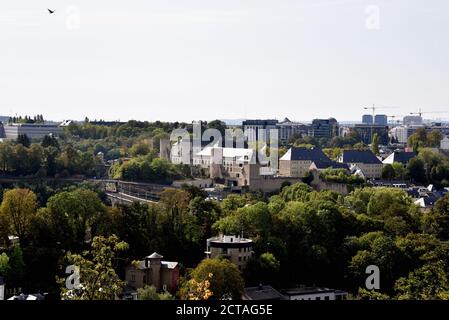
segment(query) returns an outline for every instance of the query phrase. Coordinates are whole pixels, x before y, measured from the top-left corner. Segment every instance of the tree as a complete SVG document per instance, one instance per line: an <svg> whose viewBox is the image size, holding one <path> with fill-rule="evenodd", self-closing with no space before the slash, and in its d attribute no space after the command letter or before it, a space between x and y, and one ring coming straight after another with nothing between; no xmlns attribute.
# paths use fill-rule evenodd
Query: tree
<svg viewBox="0 0 449 320"><path fill-rule="evenodd" d="M196 281L195 279L191 279L183 283L179 291L182 300L208 300L213 294L210 288L211 283L210 281L214 275L208 274L207 278L202 281Z"/></svg>
<svg viewBox="0 0 449 320"><path fill-rule="evenodd" d="M7 275L9 270L9 259L8 255L4 252L1 254L0 255L0 276L4 276L3 277Z"/></svg>
<svg viewBox="0 0 449 320"><path fill-rule="evenodd" d="M384 166L382 170L382 178L388 180L393 180L395 177L395 171L392 165L390 164L388 164Z"/></svg>
<svg viewBox="0 0 449 320"><path fill-rule="evenodd" d="M27 148L29 147L31 143L30 140L26 134L19 134L17 138L17 143L22 145Z"/></svg>
<svg viewBox="0 0 449 320"><path fill-rule="evenodd" d="M46 135L43 139L41 143L41 146L44 148L53 147L57 149L59 149L59 144L56 138L52 135Z"/></svg>
<svg viewBox="0 0 449 320"><path fill-rule="evenodd" d="M128 243L119 240L117 236L106 237L99 236L94 238L92 243L91 250L86 252L81 255L68 253L66 257L68 262L72 265L79 267L80 275L80 286L70 289L66 287L66 279L59 279L61 286L61 298L67 300L112 300L117 296L121 294L126 283L121 280L114 269L114 264L116 261L116 255L121 252L128 249Z"/></svg>
<svg viewBox="0 0 449 320"><path fill-rule="evenodd" d="M135 144L131 147L130 152L131 156L135 157L149 154L151 150L149 144L144 141L142 141Z"/></svg>
<svg viewBox="0 0 449 320"><path fill-rule="evenodd" d="M406 278L402 277L398 279L395 285L395 289L397 293L397 298L401 300L449 300L449 280L447 276L447 269L442 261L439 261L426 264L424 266L413 271Z"/></svg>
<svg viewBox="0 0 449 320"><path fill-rule="evenodd" d="M158 293L155 287L146 285L145 286L144 288L139 288L137 291L137 296L138 300L172 300L174 299L172 295L170 293L166 292L162 293Z"/></svg>
<svg viewBox="0 0 449 320"><path fill-rule="evenodd" d="M424 166L424 162L418 157L413 157L409 162L407 166L407 171L410 178L413 182L420 183L426 183L426 174Z"/></svg>
<svg viewBox="0 0 449 320"><path fill-rule="evenodd" d="M192 270L190 274L191 278L195 280L196 283L200 283L206 280L210 281L210 290L212 293L211 299L240 299L244 288L244 281L236 265L226 259L204 259L196 268Z"/></svg>
<svg viewBox="0 0 449 320"><path fill-rule="evenodd" d="M4 192L3 201L0 207L0 221L10 226L9 231L18 236L22 244L25 239L30 227L31 222L36 214L37 204L37 198L35 194L28 189L15 189Z"/></svg>
<svg viewBox="0 0 449 320"><path fill-rule="evenodd" d="M226 123L222 121L218 120L214 120L208 123L208 128L211 129L215 129L219 131L221 133L222 139L223 141L225 138L225 131L227 128Z"/></svg>
<svg viewBox="0 0 449 320"><path fill-rule="evenodd" d="M433 130L427 134L426 145L428 147L435 148L440 146L440 143L443 138L442 134L440 131L436 130Z"/></svg>
<svg viewBox="0 0 449 320"><path fill-rule="evenodd" d="M375 155L379 155L379 150L380 138L378 134L376 133L374 133L372 140L371 146L371 150Z"/></svg>

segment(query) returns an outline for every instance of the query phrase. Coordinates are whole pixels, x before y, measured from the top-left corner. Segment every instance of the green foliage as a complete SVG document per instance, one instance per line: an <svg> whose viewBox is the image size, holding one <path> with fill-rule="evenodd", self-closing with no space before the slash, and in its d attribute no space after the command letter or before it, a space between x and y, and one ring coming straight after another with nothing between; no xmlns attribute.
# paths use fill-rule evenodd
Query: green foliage
<svg viewBox="0 0 449 320"><path fill-rule="evenodd" d="M85 252L81 255L68 253L66 257L69 264L79 267L81 284L80 288L68 289L65 285L65 279L60 279L61 287L61 298L65 300L112 300L117 296L121 294L126 283L119 278L114 269L114 265L117 254L128 249L128 243L121 241L115 236L111 236L107 238L103 237L95 237L92 243L91 250Z"/></svg>
<svg viewBox="0 0 449 320"><path fill-rule="evenodd" d="M350 184L362 184L365 182L363 178L360 177L355 175L351 175L347 170L343 169L335 169L329 168L320 172L320 178L324 180L325 181L337 183Z"/></svg>
<svg viewBox="0 0 449 320"><path fill-rule="evenodd" d="M244 289L244 281L236 265L226 259L205 259L194 269L190 273L190 277L198 282L201 282L210 278L210 289L213 295L212 295L211 299L215 300L226 299L240 299ZM209 277L210 273L213 277Z"/></svg>
<svg viewBox="0 0 449 320"><path fill-rule="evenodd" d="M304 201L308 199L309 195L312 191L313 190L311 187L306 184L302 183L298 183L284 188L281 193L281 197L286 201Z"/></svg>
<svg viewBox="0 0 449 320"><path fill-rule="evenodd" d="M137 296L138 300L173 300L174 298L170 293L166 292L162 293L158 293L155 287L146 285L144 288L139 288L137 291Z"/></svg>

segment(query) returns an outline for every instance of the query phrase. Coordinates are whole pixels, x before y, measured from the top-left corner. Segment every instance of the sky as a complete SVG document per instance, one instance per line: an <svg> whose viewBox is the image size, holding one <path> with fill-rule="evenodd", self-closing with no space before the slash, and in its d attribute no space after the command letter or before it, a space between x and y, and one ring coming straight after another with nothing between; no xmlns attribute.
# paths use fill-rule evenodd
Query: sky
<svg viewBox="0 0 449 320"><path fill-rule="evenodd" d="M181 121L250 118L269 118L305 121L315 118L335 117L339 120L360 120L366 106L377 105L377 113L400 116L420 110L448 112L424 114L425 118L449 118L449 0L443 0L345 0L94 0L1 0L0 5L0 115L25 115L44 114L46 119L59 120L69 119L142 120ZM56 11L49 15L47 7Z"/></svg>

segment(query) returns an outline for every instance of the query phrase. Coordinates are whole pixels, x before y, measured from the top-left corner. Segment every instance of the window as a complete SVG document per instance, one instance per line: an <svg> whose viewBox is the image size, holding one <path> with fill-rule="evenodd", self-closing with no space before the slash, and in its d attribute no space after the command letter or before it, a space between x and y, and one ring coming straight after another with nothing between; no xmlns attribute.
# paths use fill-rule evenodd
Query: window
<svg viewBox="0 0 449 320"><path fill-rule="evenodd" d="M135 281L136 278L134 273L133 275L132 273L131 277L131 281Z"/></svg>
<svg viewBox="0 0 449 320"><path fill-rule="evenodd" d="M324 299L325 300L330 300L330 297L329 296L325 296Z"/></svg>
<svg viewBox="0 0 449 320"><path fill-rule="evenodd" d="M314 299L316 300L321 300L321 296L320 298L319 296Z"/></svg>
<svg viewBox="0 0 449 320"><path fill-rule="evenodd" d="M241 257L239 255L238 260L240 263L241 261Z"/></svg>
<svg viewBox="0 0 449 320"><path fill-rule="evenodd" d="M241 253L242 248L239 248L239 253Z"/></svg>

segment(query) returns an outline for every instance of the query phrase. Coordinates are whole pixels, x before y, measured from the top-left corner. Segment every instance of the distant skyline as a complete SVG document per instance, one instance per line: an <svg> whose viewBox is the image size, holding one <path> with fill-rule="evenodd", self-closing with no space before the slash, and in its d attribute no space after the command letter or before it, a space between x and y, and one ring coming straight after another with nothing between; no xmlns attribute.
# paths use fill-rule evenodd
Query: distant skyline
<svg viewBox="0 0 449 320"><path fill-rule="evenodd" d="M382 1L348 0L171 0L130 0L126 1L108 0L20 0L0 3L0 115L27 115L42 114L48 119L56 120L89 118L111 120L185 121L222 119L269 118L309 121L314 118L334 117L340 121L360 121L363 114L372 112L362 108L373 105L398 107L393 109L380 109L375 113L400 116L419 111L447 111L447 113L422 114L425 119L449 119L449 42L446 37L449 26L449 2L444 0L386 0ZM56 10L50 15L48 9Z"/></svg>

